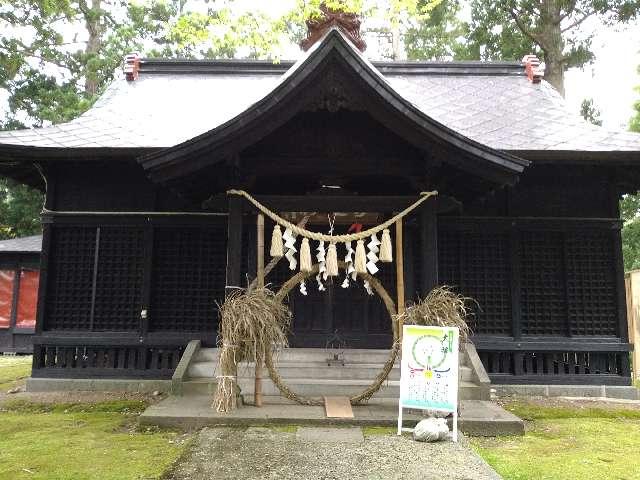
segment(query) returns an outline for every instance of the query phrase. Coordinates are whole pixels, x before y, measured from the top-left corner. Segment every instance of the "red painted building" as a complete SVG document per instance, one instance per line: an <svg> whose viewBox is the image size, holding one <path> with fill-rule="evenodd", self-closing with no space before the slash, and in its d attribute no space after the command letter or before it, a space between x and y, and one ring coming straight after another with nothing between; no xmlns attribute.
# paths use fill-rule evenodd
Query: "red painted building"
<svg viewBox="0 0 640 480"><path fill-rule="evenodd" d="M42 239L41 235L8 240L0 241L0 352L32 353L32 336L35 330L39 279L39 261Z"/></svg>

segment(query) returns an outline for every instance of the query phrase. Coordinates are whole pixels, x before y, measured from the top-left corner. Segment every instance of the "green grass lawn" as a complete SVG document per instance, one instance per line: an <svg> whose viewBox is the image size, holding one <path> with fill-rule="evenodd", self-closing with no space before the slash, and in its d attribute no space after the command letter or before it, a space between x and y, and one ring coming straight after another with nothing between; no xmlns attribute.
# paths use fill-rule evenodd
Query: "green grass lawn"
<svg viewBox="0 0 640 480"><path fill-rule="evenodd" d="M0 417L0 479L107 479L157 479L176 461L188 443L176 433L153 431L147 432L137 431L134 424L136 415L144 406L142 401L114 401L88 405L64 405L46 406L21 402L6 403Z"/></svg>
<svg viewBox="0 0 640 480"><path fill-rule="evenodd" d="M114 400L95 403L60 403L56 404L34 403L9 397L0 407L0 479L99 480L159 479L188 447L189 437L171 431L143 430L136 427L137 415L146 408L146 402L141 400ZM20 383L30 373L31 357L0 357L0 390L5 391Z"/></svg>
<svg viewBox="0 0 640 480"><path fill-rule="evenodd" d="M10 389L20 385L24 384L26 378L30 375L32 358L31 356L8 356L0 355L0 392L5 392Z"/></svg>
<svg viewBox="0 0 640 480"><path fill-rule="evenodd" d="M624 480L640 479L640 410L626 410L614 407L610 409L596 408L546 407L524 403L512 403L505 407L529 422L526 434L522 437L478 438L471 439L472 447L506 480L574 480L591 479Z"/></svg>

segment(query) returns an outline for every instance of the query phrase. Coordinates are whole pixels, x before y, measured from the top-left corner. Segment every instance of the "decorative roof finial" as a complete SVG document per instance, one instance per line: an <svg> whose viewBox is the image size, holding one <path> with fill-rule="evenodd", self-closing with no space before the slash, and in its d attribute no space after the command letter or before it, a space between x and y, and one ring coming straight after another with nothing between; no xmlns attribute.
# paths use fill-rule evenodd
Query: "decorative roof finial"
<svg viewBox="0 0 640 480"><path fill-rule="evenodd" d="M544 75L544 69L541 65L541 63L537 56L530 54L523 57L522 61L525 65L525 71L529 79L533 83L540 83Z"/></svg>
<svg viewBox="0 0 640 480"><path fill-rule="evenodd" d="M362 38L360 32L360 27L361 23L357 14L330 9L323 2L320 7L322 14L320 17L310 19L306 21L308 31L306 38L301 41L300 45L303 50L306 51L329 31L333 27L337 27L362 53L366 48L366 44Z"/></svg>
<svg viewBox="0 0 640 480"><path fill-rule="evenodd" d="M131 53L126 55L124 59L124 66L123 70L125 77L127 81L133 81L137 80L139 74L140 58L139 53Z"/></svg>

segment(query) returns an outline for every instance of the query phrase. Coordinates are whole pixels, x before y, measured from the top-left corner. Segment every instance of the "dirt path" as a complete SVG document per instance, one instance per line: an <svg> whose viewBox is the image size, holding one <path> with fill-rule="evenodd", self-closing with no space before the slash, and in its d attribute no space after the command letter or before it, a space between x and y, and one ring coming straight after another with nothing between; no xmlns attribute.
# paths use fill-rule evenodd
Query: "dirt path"
<svg viewBox="0 0 640 480"><path fill-rule="evenodd" d="M205 428L198 435L192 449L166 478L170 480L209 480L239 478L246 480L261 479L349 479L458 480L497 480L501 478L468 447L464 439L458 444L447 442L428 444L415 442L408 436L398 437L392 434L382 434L363 437L359 429L355 432L322 432L318 435L293 428L282 431L275 428L251 427L247 429L219 428Z"/></svg>

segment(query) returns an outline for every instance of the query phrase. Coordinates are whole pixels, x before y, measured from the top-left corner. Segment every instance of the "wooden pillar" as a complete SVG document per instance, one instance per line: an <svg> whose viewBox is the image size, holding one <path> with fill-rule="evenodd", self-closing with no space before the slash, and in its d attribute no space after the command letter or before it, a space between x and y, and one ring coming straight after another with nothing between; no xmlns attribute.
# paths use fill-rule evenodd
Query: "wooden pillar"
<svg viewBox="0 0 640 480"><path fill-rule="evenodd" d="M241 277L242 233L242 198L235 196L230 196L229 203L227 241L226 287L225 290L226 295L236 287L241 287Z"/></svg>
<svg viewBox="0 0 640 480"><path fill-rule="evenodd" d="M419 211L420 259L420 291L422 297L426 296L434 287L438 285L438 250L437 243L438 235L436 207L437 207L437 199L430 199L421 206Z"/></svg>
<svg viewBox="0 0 640 480"><path fill-rule="evenodd" d="M256 272L257 288L264 288L264 218L263 214L258 214L257 216L256 239L257 237L256 253L257 267ZM258 407L262 407L262 365L263 359L259 352L258 352L255 364L254 400L255 406Z"/></svg>
<svg viewBox="0 0 640 480"><path fill-rule="evenodd" d="M404 276L403 247L403 222L401 218L395 222L396 264L396 276L397 298L397 311L398 315L404 314L405 308ZM402 340L402 328L403 324L400 318L398 320L398 338Z"/></svg>
<svg viewBox="0 0 640 480"><path fill-rule="evenodd" d="M416 259L415 252L415 236L418 235L418 230L415 225L410 226L405 223L403 226L403 247L404 251L403 258L404 266L403 264L405 287L405 303L409 304L413 303L417 300L416 296L418 292L418 288L416 286L416 278L415 267Z"/></svg>

